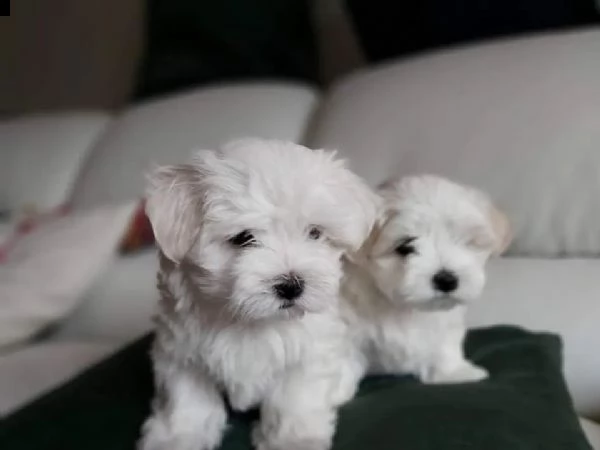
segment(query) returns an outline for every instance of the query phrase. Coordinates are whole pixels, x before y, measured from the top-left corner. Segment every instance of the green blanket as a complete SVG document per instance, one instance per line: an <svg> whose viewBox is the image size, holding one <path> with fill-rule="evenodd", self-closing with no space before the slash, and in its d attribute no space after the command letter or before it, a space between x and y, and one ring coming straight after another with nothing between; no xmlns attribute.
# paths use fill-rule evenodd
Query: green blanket
<svg viewBox="0 0 600 450"><path fill-rule="evenodd" d="M451 385L424 385L409 377L381 377L366 379L355 399L342 408L334 450L522 450L591 450L580 428L562 376L561 340L555 335L530 333L514 327L495 327L470 332L466 344L466 351L470 358L490 371L492 377L485 382ZM142 423L148 414L152 391L151 367L148 355L151 337L146 336L59 388L12 415L0 427L0 450L110 450L133 449ZM258 418L258 413L231 414L231 425L221 448L225 450L250 449L249 434L251 423Z"/></svg>

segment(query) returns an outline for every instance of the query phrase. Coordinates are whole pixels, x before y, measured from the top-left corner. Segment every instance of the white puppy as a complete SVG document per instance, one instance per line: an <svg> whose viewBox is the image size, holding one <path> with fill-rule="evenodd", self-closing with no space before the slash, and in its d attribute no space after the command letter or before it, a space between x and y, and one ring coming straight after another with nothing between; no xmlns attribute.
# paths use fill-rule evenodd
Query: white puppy
<svg viewBox="0 0 600 450"><path fill-rule="evenodd" d="M508 221L482 192L434 176L413 176L386 182L380 190L384 205L384 217L359 253L345 262L345 278L342 285L343 308L356 352L354 356L356 377L368 373L410 373L427 383L474 381L488 377L486 371L465 359L462 346L465 333L465 310L467 305L479 297L485 282L485 263L491 255L501 253L510 241Z"/></svg>
<svg viewBox="0 0 600 450"><path fill-rule="evenodd" d="M244 411L259 405L262 418L252 434L256 447L267 450L328 449L334 431L336 406L353 395L355 386L350 378L345 383L340 370L345 359L344 327L338 315L338 296L342 270L342 254L359 249L376 221L375 194L331 153L280 141L245 140L232 143L217 151L200 151L191 164L159 168L151 177L146 209L161 251L158 284L161 295L153 355L156 389L152 415L144 424L140 448L144 450L205 450L217 448L225 431L227 416L223 393L234 410Z"/></svg>

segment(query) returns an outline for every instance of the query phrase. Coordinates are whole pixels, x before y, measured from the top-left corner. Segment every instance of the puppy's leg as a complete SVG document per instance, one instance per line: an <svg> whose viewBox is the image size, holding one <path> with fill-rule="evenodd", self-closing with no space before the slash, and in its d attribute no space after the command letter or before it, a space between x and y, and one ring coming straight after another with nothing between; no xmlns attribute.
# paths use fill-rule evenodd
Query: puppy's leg
<svg viewBox="0 0 600 450"><path fill-rule="evenodd" d="M421 380L426 383L450 383L473 382L482 380L488 378L489 374L485 369L478 366L467 360L464 355L462 344L464 333L459 336L451 336L440 348L438 352L434 352L432 356L432 360L425 364L426 369L422 375Z"/></svg>
<svg viewBox="0 0 600 450"><path fill-rule="evenodd" d="M356 367L347 366L347 370L341 370L341 364L335 372L320 372L311 368L299 368L289 375L268 395L261 408L261 419L253 431L253 441L257 450L328 450L331 446L337 419L337 407L353 397L361 375Z"/></svg>
<svg viewBox="0 0 600 450"><path fill-rule="evenodd" d="M260 400L264 394L264 388L257 383L253 384L249 382L248 384L238 383L231 385L227 385L227 393L229 402L233 410L239 412L245 412L255 407L259 404Z"/></svg>
<svg viewBox="0 0 600 450"><path fill-rule="evenodd" d="M138 449L143 450L213 450L220 444L226 424L227 416L223 400L212 380L202 374L179 368L168 372L168 376L163 377L157 376L157 392L153 407L153 414L144 424Z"/></svg>
<svg viewBox="0 0 600 450"><path fill-rule="evenodd" d="M486 379L489 376L488 371L472 363L465 359L463 361L451 370L447 370L447 368L439 368L435 370L432 377L429 381L432 383L451 383L474 382Z"/></svg>

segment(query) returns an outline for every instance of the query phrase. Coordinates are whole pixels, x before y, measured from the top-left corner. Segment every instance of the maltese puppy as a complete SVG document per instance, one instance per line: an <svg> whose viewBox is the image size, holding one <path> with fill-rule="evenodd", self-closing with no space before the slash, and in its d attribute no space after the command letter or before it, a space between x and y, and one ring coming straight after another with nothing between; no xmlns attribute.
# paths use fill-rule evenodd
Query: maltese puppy
<svg viewBox="0 0 600 450"><path fill-rule="evenodd" d="M218 151L200 151L190 164L158 168L151 176L146 208L161 252L158 286L161 295L153 353L156 390L152 414L142 428L141 450L207 450L219 447L227 422L225 397L233 410L242 411L259 406L261 418L252 435L259 450L323 450L329 448L335 425L336 407L353 395L355 387L351 378L345 379L341 368L347 359L344 325L339 315L339 285L342 275L342 255L359 249L377 220L376 195L333 154L281 141L244 140L231 143Z"/></svg>
<svg viewBox="0 0 600 450"><path fill-rule="evenodd" d="M485 282L485 264L490 256L502 253L510 241L508 221L481 192L436 176L412 176L386 182L380 189L383 206L383 218L361 250L345 261L345 277L342 285L343 309L356 353L353 357L356 378L368 373L389 374L410 373L427 383L463 382L481 380L488 376L486 371L468 361L463 354L463 340L466 331L465 314L467 305L479 297Z"/></svg>

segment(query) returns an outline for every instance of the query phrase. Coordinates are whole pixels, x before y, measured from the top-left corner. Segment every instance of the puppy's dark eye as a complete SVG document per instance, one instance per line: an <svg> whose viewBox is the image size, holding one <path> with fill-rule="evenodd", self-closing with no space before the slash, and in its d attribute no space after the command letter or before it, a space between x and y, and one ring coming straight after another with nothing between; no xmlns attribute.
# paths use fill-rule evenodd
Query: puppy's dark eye
<svg viewBox="0 0 600 450"><path fill-rule="evenodd" d="M256 240L253 234L248 230L244 230L236 235L229 239L229 242L233 245L241 248L256 245Z"/></svg>
<svg viewBox="0 0 600 450"><path fill-rule="evenodd" d="M308 234L309 238L313 240L318 240L322 235L322 230L318 227L311 227Z"/></svg>
<svg viewBox="0 0 600 450"><path fill-rule="evenodd" d="M396 246L395 252L402 257L406 257L417 252L413 244L416 238L414 237L408 237L403 239L397 247Z"/></svg>

